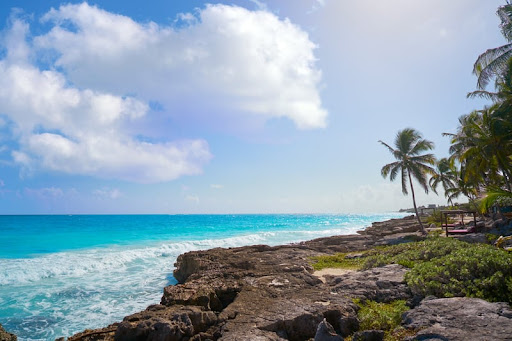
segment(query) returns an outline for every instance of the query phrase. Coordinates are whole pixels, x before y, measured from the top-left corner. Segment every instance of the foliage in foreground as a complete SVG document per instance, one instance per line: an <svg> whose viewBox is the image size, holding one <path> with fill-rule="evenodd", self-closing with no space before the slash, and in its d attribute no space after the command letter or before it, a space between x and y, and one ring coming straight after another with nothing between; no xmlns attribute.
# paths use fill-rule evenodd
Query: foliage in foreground
<svg viewBox="0 0 512 341"><path fill-rule="evenodd" d="M424 241L385 247L368 252L363 265L364 269L395 263L411 268L404 278L413 292L424 296L431 295L439 297L449 297L462 296L482 298L492 302L503 301L512 303L512 254L496 248L490 245L465 243L451 238L430 238Z"/></svg>
<svg viewBox="0 0 512 341"><path fill-rule="evenodd" d="M445 256L460 248L466 248L468 244L449 238L428 238L423 241L412 243L407 243L391 246L375 248L367 252L362 269L368 269L394 263L410 268L412 268L417 264Z"/></svg>
<svg viewBox="0 0 512 341"><path fill-rule="evenodd" d="M512 303L512 254L489 245L465 243L452 238L434 237L423 241L376 248L365 252L361 258L346 258L347 253L330 256L317 257L317 263L313 265L315 269L330 267L337 267L355 269L367 269L394 263L402 265L411 269L404 278L413 292L422 296L433 295L439 297L448 297L463 296L480 298L495 302L500 301Z"/></svg>
<svg viewBox="0 0 512 341"><path fill-rule="evenodd" d="M405 278L411 290L424 296L429 295L440 297L448 297L461 296L481 298L492 302L503 301L512 303L512 255L504 251L496 249L489 245L476 244L470 244L447 255L430 261L418 264L413 267L411 271L406 274Z"/></svg>
<svg viewBox="0 0 512 341"><path fill-rule="evenodd" d="M362 301L358 299L353 300L360 308L358 312L358 317L360 324L359 330L370 330L372 329L385 331L385 340L398 340L397 334L403 333L400 327L402 319L402 314L408 310L409 310L405 300L398 300L388 303L381 303L373 301Z"/></svg>
<svg viewBox="0 0 512 341"><path fill-rule="evenodd" d="M372 329L388 331L393 330L401 324L401 317L403 313L409 309L405 300L398 300L388 303L383 303L372 301L363 301L356 299L353 301L361 308L358 312L358 317L360 324L359 330L370 330Z"/></svg>

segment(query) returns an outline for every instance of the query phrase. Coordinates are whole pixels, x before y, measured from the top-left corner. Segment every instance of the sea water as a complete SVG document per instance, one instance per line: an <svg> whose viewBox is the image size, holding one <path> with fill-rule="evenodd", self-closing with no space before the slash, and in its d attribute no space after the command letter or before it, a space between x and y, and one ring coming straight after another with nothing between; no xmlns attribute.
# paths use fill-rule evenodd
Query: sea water
<svg viewBox="0 0 512 341"><path fill-rule="evenodd" d="M59 337L65 337L88 328L99 328L120 320L125 316L144 309L151 304L159 303L163 287L177 283L172 275L173 265L178 255L187 251L221 247L232 247L256 244L275 245L296 242L327 236L353 233L375 222L404 216L398 213L363 215L148 215L0 216L0 322L5 329L18 335L18 340L53 340Z"/></svg>

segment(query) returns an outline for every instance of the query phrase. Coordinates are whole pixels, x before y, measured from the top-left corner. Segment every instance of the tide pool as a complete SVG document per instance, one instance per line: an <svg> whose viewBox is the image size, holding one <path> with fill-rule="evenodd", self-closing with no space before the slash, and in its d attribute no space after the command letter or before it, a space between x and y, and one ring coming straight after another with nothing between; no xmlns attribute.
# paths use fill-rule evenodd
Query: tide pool
<svg viewBox="0 0 512 341"><path fill-rule="evenodd" d="M172 276L173 265L178 255L187 251L221 247L232 247L256 244L276 245L302 241L326 236L354 233L376 221L404 217L401 213L354 215L146 215L0 216L0 323L9 331L17 334L19 340L52 340L62 336L66 337L88 328L98 328L120 320L127 315L144 309L151 304L159 303L164 286L177 283Z"/></svg>

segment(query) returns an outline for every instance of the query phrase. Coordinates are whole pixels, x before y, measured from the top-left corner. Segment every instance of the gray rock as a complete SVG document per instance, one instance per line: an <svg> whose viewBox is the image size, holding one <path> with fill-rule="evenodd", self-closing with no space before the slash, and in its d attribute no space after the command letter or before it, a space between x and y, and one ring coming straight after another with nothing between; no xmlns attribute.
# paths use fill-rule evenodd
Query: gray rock
<svg viewBox="0 0 512 341"><path fill-rule="evenodd" d="M343 341L343 338L337 334L331 324L327 322L327 321L324 317L324 320L318 325L316 333L314 339L314 341Z"/></svg>
<svg viewBox="0 0 512 341"><path fill-rule="evenodd" d="M472 298L459 298L424 299L420 305L404 314L403 319L403 326L409 329L419 330L415 336L410 339L419 340L445 340L458 341L473 340L477 341L498 340L512 340L512 311L509 305L505 303L491 303L480 299Z"/></svg>
<svg viewBox="0 0 512 341"><path fill-rule="evenodd" d="M355 332L352 338L353 341L380 341L384 340L384 331L380 330L365 330L363 331Z"/></svg>
<svg viewBox="0 0 512 341"><path fill-rule="evenodd" d="M329 284L334 285L333 291L341 295L371 300L379 302L389 302L400 299L408 300L414 298L404 279L405 274L409 269L397 264L393 264L364 271L353 272L343 275L334 277L328 276Z"/></svg>
<svg viewBox="0 0 512 341"><path fill-rule="evenodd" d="M17 341L17 336L13 334L9 333L3 328L1 324L0 325L0 341Z"/></svg>
<svg viewBox="0 0 512 341"><path fill-rule="evenodd" d="M116 341L155 340L182 340L187 339L199 333L207 331L209 327L219 322L216 315L213 311L203 311L200 307L194 306L180 306L166 307L158 305L148 307L145 311L128 316L118 326L114 337Z"/></svg>

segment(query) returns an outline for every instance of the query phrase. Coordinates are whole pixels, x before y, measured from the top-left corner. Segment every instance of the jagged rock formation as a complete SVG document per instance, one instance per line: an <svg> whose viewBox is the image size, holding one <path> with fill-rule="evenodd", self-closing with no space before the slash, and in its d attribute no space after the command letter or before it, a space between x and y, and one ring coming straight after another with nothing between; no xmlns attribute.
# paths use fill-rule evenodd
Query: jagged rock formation
<svg viewBox="0 0 512 341"><path fill-rule="evenodd" d="M421 330L415 336L414 340L473 340L477 341L492 340L512 340L512 311L509 305L505 303L491 303L481 299L473 298L458 297L456 298L427 298L422 301L420 305L404 314L404 326L408 328Z"/></svg>
<svg viewBox="0 0 512 341"><path fill-rule="evenodd" d="M0 325L0 341L17 341L17 337L13 334L9 333L3 328L1 324Z"/></svg>

